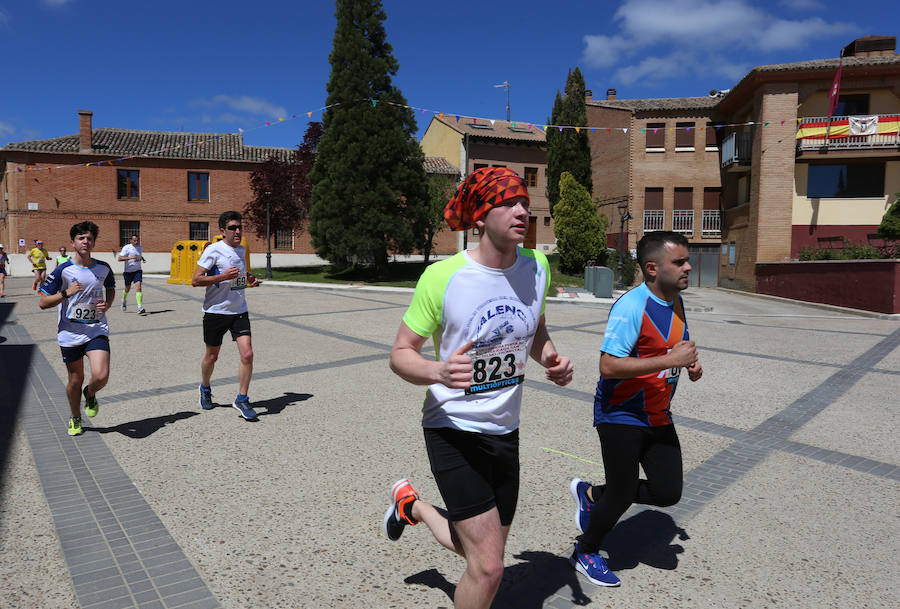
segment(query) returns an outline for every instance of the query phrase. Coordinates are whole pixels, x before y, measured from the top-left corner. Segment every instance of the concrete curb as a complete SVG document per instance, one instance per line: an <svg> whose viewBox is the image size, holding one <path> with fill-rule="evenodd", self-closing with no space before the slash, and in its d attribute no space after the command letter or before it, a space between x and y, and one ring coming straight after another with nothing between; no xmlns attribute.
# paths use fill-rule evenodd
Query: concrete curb
<svg viewBox="0 0 900 609"><path fill-rule="evenodd" d="M890 314L844 307L822 303L811 302L775 296L719 287L709 288L723 292L754 297L762 299L767 299L784 303L792 303L833 312L840 312L878 319L900 321L900 314Z"/></svg>

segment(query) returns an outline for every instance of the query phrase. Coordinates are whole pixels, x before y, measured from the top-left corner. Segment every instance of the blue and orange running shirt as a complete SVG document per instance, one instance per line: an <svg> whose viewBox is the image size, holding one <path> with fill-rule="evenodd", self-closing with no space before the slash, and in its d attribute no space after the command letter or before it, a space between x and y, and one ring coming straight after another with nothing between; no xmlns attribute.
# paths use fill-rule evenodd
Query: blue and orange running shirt
<svg viewBox="0 0 900 609"><path fill-rule="evenodd" d="M680 294L673 302L667 302L655 296L644 283L628 292L616 301L610 312L601 351L616 357L634 357L645 358L666 355L677 343L690 339ZM675 392L681 368L674 368L629 379L599 379L594 404L594 426L604 423L626 424L652 427L671 424L670 404Z"/></svg>

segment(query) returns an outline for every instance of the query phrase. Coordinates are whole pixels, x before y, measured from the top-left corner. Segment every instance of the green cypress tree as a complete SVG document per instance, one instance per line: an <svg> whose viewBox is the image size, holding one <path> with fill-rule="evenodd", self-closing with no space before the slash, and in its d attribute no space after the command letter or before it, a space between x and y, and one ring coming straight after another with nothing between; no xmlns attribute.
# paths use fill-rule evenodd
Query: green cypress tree
<svg viewBox="0 0 900 609"><path fill-rule="evenodd" d="M896 199L884 215L879 226L878 232L884 239L891 240L900 240L900 193L895 194Z"/></svg>
<svg viewBox="0 0 900 609"><path fill-rule="evenodd" d="M560 197L554 218L554 228L560 259L560 269L567 274L582 274L587 261L591 259L598 260L605 249L607 224L606 216L598 213L586 189L568 172L563 172L559 183Z"/></svg>
<svg viewBox="0 0 900 609"><path fill-rule="evenodd" d="M562 172L569 172L591 195L592 191L591 156L587 129L565 129L561 131L556 127L550 126L547 133L547 193L551 214L554 214L554 208L560 197L559 185ZM577 127L587 127L587 120L585 98L586 85L579 67L568 72L564 96L557 92L550 120L550 125L563 125Z"/></svg>
<svg viewBox="0 0 900 609"><path fill-rule="evenodd" d="M329 59L332 69L327 88L327 105L331 106L323 116L324 133L318 145L316 160L311 179L313 184L309 231L317 253L340 268L374 261L380 275L387 275L389 253L409 253L422 242L417 232L426 211L427 193L422 151L413 136L417 128L413 113L399 89L391 83L399 66L387 41L383 22L386 15L379 0L336 0L336 27Z"/></svg>

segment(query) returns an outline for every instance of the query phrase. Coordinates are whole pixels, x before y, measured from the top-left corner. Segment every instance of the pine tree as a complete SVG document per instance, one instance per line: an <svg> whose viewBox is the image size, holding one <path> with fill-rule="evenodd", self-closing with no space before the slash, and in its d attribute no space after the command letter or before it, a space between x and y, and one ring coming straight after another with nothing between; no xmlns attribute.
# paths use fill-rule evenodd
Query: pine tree
<svg viewBox="0 0 900 609"><path fill-rule="evenodd" d="M388 274L388 253L409 253L422 242L416 230L421 227L427 201L423 154L413 135L417 129L413 111L406 106L406 100L391 79L397 72L398 64L387 41L383 22L386 15L379 0L336 0L337 21L330 60L332 70L327 87L327 105L331 106L323 116L324 129L311 179L313 184L309 231L317 253L340 268L372 261L381 276Z"/></svg>
<svg viewBox="0 0 900 609"><path fill-rule="evenodd" d="M272 157L252 172L249 179L254 198L244 206L244 220L260 238L266 237L266 226L267 206L269 213L269 228L272 235L279 231L301 230L309 212L311 187L308 177L314 163L317 145L322 133L322 125L318 122L310 122L302 142L289 158L283 159Z"/></svg>
<svg viewBox="0 0 900 609"><path fill-rule="evenodd" d="M568 172L563 172L559 182L560 197L554 218L554 228L560 259L560 269L567 274L581 274L588 260L600 258L605 248L607 224L606 216L598 213L586 189Z"/></svg>
<svg viewBox="0 0 900 609"><path fill-rule="evenodd" d="M579 67L568 72L564 96L557 91L546 137L547 147L547 194L551 214L554 214L554 207L560 198L559 183L562 172L568 172L587 190L589 195L592 193L591 156L587 129L576 130L569 128L561 130L551 125L561 125L575 127L587 127L587 120L585 98L586 85Z"/></svg>

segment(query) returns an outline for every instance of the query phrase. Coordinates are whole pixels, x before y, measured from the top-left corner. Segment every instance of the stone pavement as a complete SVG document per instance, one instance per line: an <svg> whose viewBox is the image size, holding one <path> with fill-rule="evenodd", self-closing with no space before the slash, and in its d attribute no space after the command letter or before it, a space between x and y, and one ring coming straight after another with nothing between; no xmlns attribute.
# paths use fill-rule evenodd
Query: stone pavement
<svg viewBox="0 0 900 609"><path fill-rule="evenodd" d="M212 384L217 408L203 413L196 404L201 345L200 290L149 278L145 283L146 318L116 308L110 313L112 360L111 382L99 396L101 411L81 438L65 434L64 369L55 340L55 312L38 310L28 279L12 277L0 317L0 607L170 608L323 607L448 607L464 562L434 544L424 527L409 528L395 544L379 531L391 483L407 475L425 499L440 503L425 456L418 416L423 390L400 382L387 368L387 354L410 295L408 290L301 288L273 282L249 293L256 359L251 394L260 420L246 423L229 405L236 389L237 349L225 343ZM590 420L598 354L609 303L548 302L547 319L555 344L576 363L576 381L559 389L530 366L521 427L522 492L508 546L506 574L494 607L897 607L900 603L897 527L900 480L898 392L900 388L900 323L717 290L691 290L685 293L691 331L706 371L700 383L682 382L673 407L684 453L686 490L680 503L667 509L633 507L606 541L611 566L623 580L621 589L596 588L569 569L567 558L575 531L568 481L575 476L602 482L601 451Z"/></svg>

